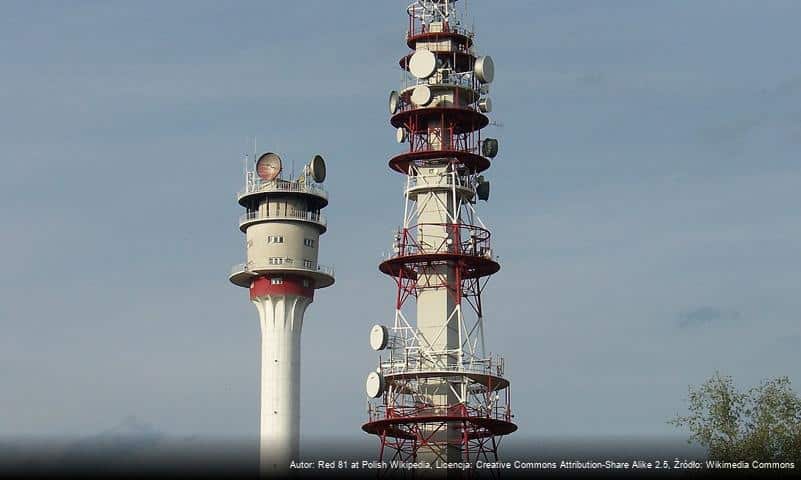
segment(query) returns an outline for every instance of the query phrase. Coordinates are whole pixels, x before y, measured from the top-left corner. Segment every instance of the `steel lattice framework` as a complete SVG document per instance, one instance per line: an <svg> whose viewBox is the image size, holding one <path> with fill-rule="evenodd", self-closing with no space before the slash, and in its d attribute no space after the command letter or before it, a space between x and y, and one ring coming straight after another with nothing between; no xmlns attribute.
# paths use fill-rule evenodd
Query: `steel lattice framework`
<svg viewBox="0 0 801 480"><path fill-rule="evenodd" d="M380 263L379 270L394 279L397 289L394 324L386 329L389 335L379 364L380 385L368 406L369 420L362 429L380 438L380 460L386 463L386 472L396 473L393 461L436 463L497 461L500 439L518 429L512 421L510 382L504 376L504 358L488 354L483 336L485 327L482 294L490 276L501 269L492 251L491 232L479 217L475 207L485 181L480 174L489 168L495 153L490 139L482 139L481 131L489 124L487 95L494 71L489 57L478 57L474 50L474 34L462 26L455 0L417 0L408 7L409 25L406 44L413 50L399 61L405 73L403 89L390 97L391 124L398 129L398 140L408 143L408 151L390 158L389 168L406 175L403 224L396 232L392 250ZM435 63L430 74L413 64L433 55ZM468 476L478 472L467 469Z"/></svg>

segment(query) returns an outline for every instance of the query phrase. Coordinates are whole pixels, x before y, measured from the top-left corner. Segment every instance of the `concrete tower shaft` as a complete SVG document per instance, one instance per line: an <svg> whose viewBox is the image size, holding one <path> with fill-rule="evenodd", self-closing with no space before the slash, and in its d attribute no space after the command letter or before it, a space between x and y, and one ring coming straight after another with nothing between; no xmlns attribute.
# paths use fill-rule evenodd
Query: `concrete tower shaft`
<svg viewBox="0 0 801 480"><path fill-rule="evenodd" d="M435 369L443 366L447 369L452 369L458 365L461 359L459 354L460 332L458 309L458 300L451 292L457 291L457 268L451 263L445 263L431 268L430 272L420 272L418 282L432 287L419 290L416 301L416 312L417 328L423 344L427 345L431 357L422 361L422 368ZM418 224L416 234L423 253L436 254L440 246L450 239L449 225L457 207L450 192L440 188L440 179L446 175L447 166L438 166L433 161L424 174L418 177L418 199L421 195L429 201L415 202ZM444 428L433 424L420 426L433 439L432 446L421 446L418 452L419 458L433 463L439 458L451 462L457 462L462 460L458 429L449 424ZM433 405L454 405L460 402L450 381L445 378L432 378L421 386L421 396Z"/></svg>
<svg viewBox="0 0 801 480"><path fill-rule="evenodd" d="M271 279L261 278L254 281L251 290L251 300L258 310L260 322L261 342L261 396L260 429L261 435L260 464L263 470L282 469L296 458L299 450L300 394L300 344L302 325L306 309L313 301L312 292L302 292L294 290L303 290L301 280L284 277L284 285L291 288L274 288L281 286L266 285Z"/></svg>

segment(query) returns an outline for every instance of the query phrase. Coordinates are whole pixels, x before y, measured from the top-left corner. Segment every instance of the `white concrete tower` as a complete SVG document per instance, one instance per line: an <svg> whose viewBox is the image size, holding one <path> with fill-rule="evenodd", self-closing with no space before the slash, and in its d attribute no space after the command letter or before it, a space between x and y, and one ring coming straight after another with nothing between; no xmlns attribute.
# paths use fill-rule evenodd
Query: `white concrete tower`
<svg viewBox="0 0 801 480"><path fill-rule="evenodd" d="M247 262L234 267L229 278L236 285L249 288L251 300L258 310L261 330L260 470L263 474L287 472L290 462L298 459L300 407L300 337L305 311L312 302L315 290L334 284L333 270L318 264L319 238L327 229L326 219L320 212L328 203L328 194L320 185L325 179L325 161L316 155L297 179L281 178L281 158L273 153L264 153L245 173L245 189L238 194L238 203L248 210L239 220L240 230L246 234Z"/></svg>

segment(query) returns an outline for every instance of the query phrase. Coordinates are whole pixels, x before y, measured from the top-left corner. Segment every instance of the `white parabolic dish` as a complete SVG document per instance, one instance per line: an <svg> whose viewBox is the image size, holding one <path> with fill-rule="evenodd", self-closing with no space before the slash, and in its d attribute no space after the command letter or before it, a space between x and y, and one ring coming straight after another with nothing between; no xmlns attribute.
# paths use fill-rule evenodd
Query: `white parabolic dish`
<svg viewBox="0 0 801 480"><path fill-rule="evenodd" d="M419 85L414 88L411 97L411 102L418 106L426 106L431 102L432 98L432 93L429 87L425 85Z"/></svg>
<svg viewBox="0 0 801 480"><path fill-rule="evenodd" d="M401 143L405 142L406 138L406 130L401 127L396 130L396 137L397 143Z"/></svg>
<svg viewBox="0 0 801 480"><path fill-rule="evenodd" d="M474 67L474 72L479 81L483 83L491 83L494 79L495 68L494 67L494 62L490 56L483 56L476 59Z"/></svg>
<svg viewBox="0 0 801 480"><path fill-rule="evenodd" d="M435 72L437 60L435 55L431 51L425 50L421 50L414 53L411 58L409 64L409 70L414 76L420 79L424 79L430 77Z"/></svg>
<svg viewBox="0 0 801 480"><path fill-rule="evenodd" d="M384 378L380 373L376 372L371 372L368 376L366 382L366 386L365 386L368 397L373 398L378 398L382 395L384 388Z"/></svg>
<svg viewBox="0 0 801 480"><path fill-rule="evenodd" d="M494 158L498 153L499 147L499 143L497 139L490 138L486 138L482 143L482 152L483 156L490 158Z"/></svg>
<svg viewBox="0 0 801 480"><path fill-rule="evenodd" d="M374 325L370 332L370 344L372 349L376 351L383 350L387 345L389 337L387 327L380 325Z"/></svg>

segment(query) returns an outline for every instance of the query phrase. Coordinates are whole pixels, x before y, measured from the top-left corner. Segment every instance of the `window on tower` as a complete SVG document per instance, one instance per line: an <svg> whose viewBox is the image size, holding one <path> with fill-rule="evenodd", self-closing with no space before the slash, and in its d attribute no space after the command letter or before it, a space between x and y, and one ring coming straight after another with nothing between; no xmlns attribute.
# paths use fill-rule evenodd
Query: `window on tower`
<svg viewBox="0 0 801 480"><path fill-rule="evenodd" d="M304 267L306 268L313 269L314 267L314 263L313 261L308 259L304 259Z"/></svg>
<svg viewBox="0 0 801 480"><path fill-rule="evenodd" d="M283 279L280 277L272 277L271 280L271 284L274 285L279 285L283 284Z"/></svg>
<svg viewBox="0 0 801 480"><path fill-rule="evenodd" d="M315 245L315 240L313 239L305 238L304 241L304 245L308 247L314 247Z"/></svg>

